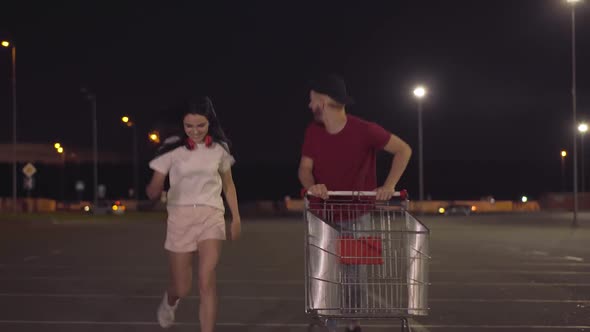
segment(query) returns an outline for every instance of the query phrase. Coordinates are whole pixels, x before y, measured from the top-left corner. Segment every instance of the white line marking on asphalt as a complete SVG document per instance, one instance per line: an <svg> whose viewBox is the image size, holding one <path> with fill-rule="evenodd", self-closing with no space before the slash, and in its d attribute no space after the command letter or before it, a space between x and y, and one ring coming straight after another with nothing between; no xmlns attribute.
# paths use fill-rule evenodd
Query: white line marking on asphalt
<svg viewBox="0 0 590 332"><path fill-rule="evenodd" d="M157 322L139 321L37 321L15 320L0 320L0 324L27 325L86 325L109 326L157 326ZM586 329L590 329L590 325L573 325L569 326L563 325L477 325L451 325L433 324L431 325L421 325L421 327L431 329L441 328L450 329L516 329L520 330L527 329L542 329L561 330L570 329L575 330ZM216 326L233 327L247 327L270 328L305 328L309 326L309 323L253 323L231 322L217 322ZM399 323L383 324L368 323L362 325L364 326L376 329L384 329L391 330L391 328L399 326ZM195 327L199 326L199 322L178 322L174 325Z"/></svg>
<svg viewBox="0 0 590 332"><path fill-rule="evenodd" d="M27 262L28 261L34 260L39 258L39 256L28 256L24 258L23 261Z"/></svg>
<svg viewBox="0 0 590 332"><path fill-rule="evenodd" d="M431 272L446 272L450 271L455 272L484 271L496 271L509 268L526 266L531 267L590 267L590 263L583 263L584 259L577 258L575 261L564 261L563 256L560 261L552 262L523 262L499 265L492 265L475 267L472 269L451 269L447 264L445 269L430 269ZM125 271L130 270L155 270L168 271L168 266L164 265L143 266L127 265L82 266L78 265L55 265L33 264L26 264L0 263L0 267L5 268L41 268L64 269L83 268L86 270L121 270ZM274 267L268 267L261 266L257 267L249 267L250 269L263 271L284 271L287 267L282 267L278 266ZM218 270L236 270L238 269L230 266L218 266Z"/></svg>
<svg viewBox="0 0 590 332"><path fill-rule="evenodd" d="M550 254L548 253L543 251L539 251L535 250L531 252L532 255L543 256L547 256Z"/></svg>
<svg viewBox="0 0 590 332"><path fill-rule="evenodd" d="M499 270L491 269L474 269L472 270L431 270L430 273L443 273L462 274L471 273L478 274L476 273L495 274L495 275L502 274L521 274L544 275L590 275L590 271L574 271L552 270L505 270L497 269Z"/></svg>
<svg viewBox="0 0 590 332"><path fill-rule="evenodd" d="M432 286L443 286L480 287L496 287L500 286L505 287L590 287L590 283L586 282L533 282L477 282L455 281L449 281L447 282L433 282L429 284ZM67 277L45 276L30 277L20 276L0 276L0 280L5 281L83 281L113 281L150 282L156 282L167 283L170 281L166 278L116 277L105 277L83 276ZM221 284L268 285L296 285L301 286L304 284L304 280L289 280L285 279L277 280L268 280L254 279L250 280L228 279L223 279L216 281Z"/></svg>
<svg viewBox="0 0 590 332"><path fill-rule="evenodd" d="M590 270L586 271L567 271L554 269L540 270L506 269L498 268L499 269L483 268L475 268L473 269L431 269L430 272L436 274L477 274L481 273L488 274L521 274L544 275L590 275ZM164 271L165 267L157 268L115 267L106 266L102 267L97 267L87 266L89 267L58 265L59 266L43 265L0 265L0 268L19 270L45 269L50 270L82 269L86 271L125 271L129 272L151 270L160 270ZM217 270L220 273L234 271L231 269L227 269L221 268ZM268 268L260 268L259 271L264 271L269 272L272 270ZM283 270L277 269L275 271L281 271Z"/></svg>
<svg viewBox="0 0 590 332"><path fill-rule="evenodd" d="M483 286L496 287L500 286L507 287L590 287L590 283L571 283L557 282L553 283L549 282L434 282L430 285L443 286L478 286Z"/></svg>
<svg viewBox="0 0 590 332"><path fill-rule="evenodd" d="M572 261L583 262L584 260L583 258L572 256L565 256L564 259Z"/></svg>
<svg viewBox="0 0 590 332"><path fill-rule="evenodd" d="M107 299L114 298L137 299L160 299L162 294L154 295L135 295L117 294L111 293L107 294L89 293L72 294L56 293L55 294L49 293L0 293L0 298L37 298L35 297L44 298L88 298ZM279 296L218 296L219 299L232 300L238 300L253 301L257 300L270 301L303 301L305 297ZM187 299L197 299L200 297L195 295L186 296Z"/></svg>
<svg viewBox="0 0 590 332"><path fill-rule="evenodd" d="M41 269L69 269L82 268L85 270L116 270L127 271L148 270L163 271L167 272L169 268L167 265L139 266L131 265L118 265L92 266L70 265L56 265L34 264L20 264L0 263L0 267L4 268L23 269L32 269L36 268ZM283 271L290 267L282 267L278 266L274 267L254 266L249 266L248 268L253 271ZM244 270L235 267L227 266L218 266L217 271L229 271ZM52 254L63 254L62 250L52 252Z"/></svg>
<svg viewBox="0 0 590 332"><path fill-rule="evenodd" d="M110 293L106 294L90 293L69 294L61 293L0 293L0 298L84 298L88 299L92 298L101 299L119 298L134 299L157 299L161 298L161 294L147 295L120 294ZM475 303L561 303L584 304L590 304L590 300L572 300L550 299L511 299L513 298L499 299L467 298L468 299L456 298L431 298L428 302L437 302L441 303L452 302ZM258 301L256 300L267 301L303 301L305 297L299 296L219 296L220 299L229 300ZM198 299L200 296L192 295L186 299Z"/></svg>
<svg viewBox="0 0 590 332"><path fill-rule="evenodd" d="M23 276L9 276L11 277L0 276L0 280L8 281L12 280L19 281L37 281L41 280L46 281L118 281L122 280L129 281L160 282L168 283L169 279L163 278L135 277L110 277L80 276L68 277L46 276L27 277ZM230 279L221 279L216 282L220 284L246 284L250 285L254 284L261 285L302 285L304 284L303 280L289 280L285 279L277 280L268 280L254 279L250 280Z"/></svg>

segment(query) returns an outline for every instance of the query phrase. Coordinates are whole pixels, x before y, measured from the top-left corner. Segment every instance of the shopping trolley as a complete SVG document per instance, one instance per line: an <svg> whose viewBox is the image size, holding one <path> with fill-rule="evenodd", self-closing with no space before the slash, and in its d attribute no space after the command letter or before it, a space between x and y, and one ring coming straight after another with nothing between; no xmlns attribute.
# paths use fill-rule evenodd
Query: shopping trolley
<svg viewBox="0 0 590 332"><path fill-rule="evenodd" d="M339 320L371 320L400 319L402 331L409 331L408 317L428 315L428 302L429 229L407 211L407 191L397 192L390 202L375 201L376 192L328 192L330 199L322 200L309 194L305 196L305 310L312 318L309 329L326 329L330 323Z"/></svg>

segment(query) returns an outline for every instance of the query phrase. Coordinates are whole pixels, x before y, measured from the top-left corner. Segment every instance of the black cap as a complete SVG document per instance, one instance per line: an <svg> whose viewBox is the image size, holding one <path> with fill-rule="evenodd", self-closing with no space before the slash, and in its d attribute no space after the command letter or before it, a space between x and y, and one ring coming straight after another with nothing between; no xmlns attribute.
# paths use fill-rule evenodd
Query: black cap
<svg viewBox="0 0 590 332"><path fill-rule="evenodd" d="M327 95L333 99L337 102L346 105L353 104L354 102L353 98L348 95L345 83L343 78L335 74L331 74L329 75L324 75L312 80L309 84L310 89L318 93Z"/></svg>

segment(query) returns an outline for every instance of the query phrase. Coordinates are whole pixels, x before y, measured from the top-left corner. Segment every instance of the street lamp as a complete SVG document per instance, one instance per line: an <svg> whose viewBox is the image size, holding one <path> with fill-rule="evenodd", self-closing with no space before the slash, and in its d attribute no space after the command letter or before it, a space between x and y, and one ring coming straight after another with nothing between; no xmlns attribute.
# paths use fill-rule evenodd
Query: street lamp
<svg viewBox="0 0 590 332"><path fill-rule="evenodd" d="M420 86L419 86L414 89L414 95L419 98L421 98L425 96L426 95L426 91L424 87Z"/></svg>
<svg viewBox="0 0 590 332"><path fill-rule="evenodd" d="M423 167L423 137L422 114L422 100L426 95L426 91L425 87L421 86L417 86L413 92L414 96L417 98L418 104L418 119L419 151L419 198L421 201L424 200L424 190Z"/></svg>
<svg viewBox="0 0 590 332"><path fill-rule="evenodd" d="M584 164L585 160L584 139L585 134L588 130L588 125L585 123L580 123L578 126L578 130L580 134L581 150L581 177L582 179L580 191L583 192L585 191L585 166Z"/></svg>
<svg viewBox="0 0 590 332"><path fill-rule="evenodd" d="M571 6L571 37L572 75L572 106L573 124L577 124L576 107L576 70L575 25L575 5L581 0L566 0ZM573 217L572 226L574 227L578 226L577 218L578 206L578 191L577 152L577 138L574 130L573 137L573 192L574 200Z"/></svg>
<svg viewBox="0 0 590 332"><path fill-rule="evenodd" d="M11 66L12 72L11 79L12 101L12 162L12 186L13 212L17 212L17 158L16 154L17 136L17 130L16 126L17 120L17 110L16 87L16 48L14 44L5 40L0 42L0 46L7 48L11 48Z"/></svg>
<svg viewBox="0 0 590 332"><path fill-rule="evenodd" d="M562 150L560 154L561 156L561 170L562 184L562 188L565 193L566 191L565 170L565 157L567 156L567 152L564 150Z"/></svg>
<svg viewBox="0 0 590 332"><path fill-rule="evenodd" d="M85 88L83 88L80 90L91 103L92 122L93 140L93 206L96 207L98 206L98 139L97 116L97 107L96 94L92 93Z"/></svg>
<svg viewBox="0 0 590 332"><path fill-rule="evenodd" d="M157 144L161 143L160 142L160 138L159 133L158 131L153 131L148 134L148 136L149 140L154 143Z"/></svg>
<svg viewBox="0 0 590 332"><path fill-rule="evenodd" d="M61 181L60 194L62 202L64 201L65 173L65 161L66 156L64 148L60 143L56 143L55 142L54 147L55 148L57 153L61 155L62 163Z"/></svg>
<svg viewBox="0 0 590 332"><path fill-rule="evenodd" d="M134 196L137 201L139 198L139 187L138 164L138 149L137 128L137 124L131 121L128 116L123 116L121 119L122 122L133 129L133 166L134 188Z"/></svg>

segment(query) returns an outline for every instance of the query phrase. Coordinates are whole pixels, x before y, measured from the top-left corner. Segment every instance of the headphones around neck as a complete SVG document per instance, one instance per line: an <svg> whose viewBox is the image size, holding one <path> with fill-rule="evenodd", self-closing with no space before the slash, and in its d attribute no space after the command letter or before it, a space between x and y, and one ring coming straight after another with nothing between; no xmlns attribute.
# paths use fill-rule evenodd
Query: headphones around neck
<svg viewBox="0 0 590 332"><path fill-rule="evenodd" d="M189 137L187 137L185 141L185 146L188 150L192 151L193 150L197 147L197 144ZM204 142L206 147L211 147L213 142L213 138L209 135L208 134L205 138Z"/></svg>

